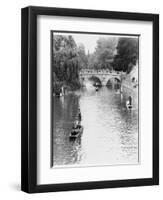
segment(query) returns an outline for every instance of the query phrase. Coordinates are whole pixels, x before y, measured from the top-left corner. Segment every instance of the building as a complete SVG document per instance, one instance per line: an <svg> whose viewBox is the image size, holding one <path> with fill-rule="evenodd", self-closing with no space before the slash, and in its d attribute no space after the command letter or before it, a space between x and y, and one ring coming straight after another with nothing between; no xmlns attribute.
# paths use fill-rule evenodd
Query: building
<svg viewBox="0 0 163 200"><path fill-rule="evenodd" d="M122 75L122 87L121 85L122 89L123 95L127 102L130 96L132 100L132 103L133 107L137 108L138 106L138 101L139 83L138 74L139 76L138 69L138 62L132 69L130 73L128 74Z"/></svg>

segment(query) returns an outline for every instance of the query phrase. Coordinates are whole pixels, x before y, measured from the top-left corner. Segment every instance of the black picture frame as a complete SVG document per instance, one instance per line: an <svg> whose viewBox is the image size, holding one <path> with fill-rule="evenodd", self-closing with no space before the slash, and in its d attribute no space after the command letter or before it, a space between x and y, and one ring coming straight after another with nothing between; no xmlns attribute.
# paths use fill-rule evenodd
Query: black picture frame
<svg viewBox="0 0 163 200"><path fill-rule="evenodd" d="M63 8L40 7L30 6L22 9L21 14L21 190L30 193L44 192L65 191L72 190L95 189L105 188L126 187L136 186L159 185L159 14L132 13L124 12L103 11L95 10L69 9ZM144 21L151 21L153 24L153 145L153 178L127 179L123 180L101 181L55 184L37 185L37 15L49 15L62 16L95 18L106 19L116 19Z"/></svg>

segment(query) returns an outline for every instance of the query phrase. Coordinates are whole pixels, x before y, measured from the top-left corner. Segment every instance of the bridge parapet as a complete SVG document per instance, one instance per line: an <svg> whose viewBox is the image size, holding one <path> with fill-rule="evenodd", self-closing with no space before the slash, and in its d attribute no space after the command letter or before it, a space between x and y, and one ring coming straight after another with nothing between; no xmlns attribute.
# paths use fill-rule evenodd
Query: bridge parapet
<svg viewBox="0 0 163 200"><path fill-rule="evenodd" d="M100 75L114 74L118 75L122 74L126 74L123 72L122 72L106 69L97 70L93 69L83 69L81 70L80 70L79 74L82 75L82 74L85 75L89 74L87 75L92 74L100 74L98 75L102 74Z"/></svg>

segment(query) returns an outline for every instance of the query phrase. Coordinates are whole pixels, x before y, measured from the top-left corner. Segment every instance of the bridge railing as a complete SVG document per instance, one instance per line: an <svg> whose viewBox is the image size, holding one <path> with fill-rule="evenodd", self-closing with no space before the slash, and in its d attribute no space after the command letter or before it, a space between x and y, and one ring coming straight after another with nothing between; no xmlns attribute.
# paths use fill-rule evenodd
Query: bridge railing
<svg viewBox="0 0 163 200"><path fill-rule="evenodd" d="M82 74L80 75L85 74L118 74L116 75L120 74L124 74L124 72L121 72L113 70L101 70L87 69L83 69L81 70L80 70L79 74Z"/></svg>

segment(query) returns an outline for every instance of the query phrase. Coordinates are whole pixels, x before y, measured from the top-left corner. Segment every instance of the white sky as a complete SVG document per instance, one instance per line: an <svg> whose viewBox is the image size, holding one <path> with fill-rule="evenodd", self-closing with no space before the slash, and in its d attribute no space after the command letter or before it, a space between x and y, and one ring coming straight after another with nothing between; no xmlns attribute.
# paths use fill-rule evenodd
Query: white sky
<svg viewBox="0 0 163 200"><path fill-rule="evenodd" d="M76 43L78 44L82 43L85 47L86 54L87 54L89 50L89 53L93 53L95 51L96 43L99 38L99 35L82 34L76 34L74 35L73 36L73 37Z"/></svg>
<svg viewBox="0 0 163 200"><path fill-rule="evenodd" d="M86 53L87 54L89 50L89 53L93 53L95 50L97 40L102 37L102 38L106 37L104 38L113 37L124 37L126 36L114 35L115 36L111 35L102 35L90 34L86 34L70 33L63 33L55 32L52 34L57 35L72 35L77 45L81 44L82 43L84 45ZM130 37L132 37L131 35Z"/></svg>

